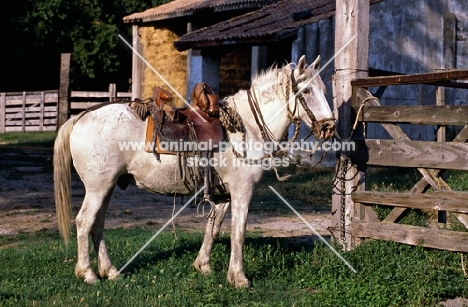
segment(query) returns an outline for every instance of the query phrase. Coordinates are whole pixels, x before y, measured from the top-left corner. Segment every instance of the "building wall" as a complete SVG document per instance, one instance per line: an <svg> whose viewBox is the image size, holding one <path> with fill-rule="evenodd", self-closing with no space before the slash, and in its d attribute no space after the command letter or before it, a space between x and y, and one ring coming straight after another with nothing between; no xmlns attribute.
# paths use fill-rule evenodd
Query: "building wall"
<svg viewBox="0 0 468 307"><path fill-rule="evenodd" d="M370 6L370 34L369 67L378 69L406 74L430 72L446 68L468 69L468 1L462 0L386 0ZM322 55L322 63L328 61L334 54L334 29L335 25L334 17L305 26L307 39L305 52L309 61L318 54ZM401 85L388 87L380 99L383 105L435 105L436 86L428 85ZM436 126L430 126L402 125L403 130L414 140L435 140ZM468 90L446 88L446 104L460 105L468 103ZM447 34L447 29L444 29L444 18L451 13L456 17L456 34L453 42ZM320 74L327 87L329 101L332 106L332 83L330 77L333 73L333 63ZM389 138L388 134L377 124L368 124L367 129L367 137L372 138ZM453 53L445 47L450 43L454 44ZM377 88L370 88L371 92L376 92Z"/></svg>
<svg viewBox="0 0 468 307"><path fill-rule="evenodd" d="M153 68L183 97L186 98L187 52L179 52L173 46L173 42L179 39L179 36L170 30L163 28L157 28L150 26L143 26L139 28L139 33L143 49L142 54L146 60L152 67L146 65L143 73L142 92L141 98L151 98L154 90L158 85L172 93L174 106L184 106L183 100L179 98L161 78L153 70Z"/></svg>
<svg viewBox="0 0 468 307"><path fill-rule="evenodd" d="M225 97L236 93L242 89L250 89L251 67L251 52L249 47L244 47L242 48L235 48L235 50L228 52L221 57L220 62L220 97Z"/></svg>

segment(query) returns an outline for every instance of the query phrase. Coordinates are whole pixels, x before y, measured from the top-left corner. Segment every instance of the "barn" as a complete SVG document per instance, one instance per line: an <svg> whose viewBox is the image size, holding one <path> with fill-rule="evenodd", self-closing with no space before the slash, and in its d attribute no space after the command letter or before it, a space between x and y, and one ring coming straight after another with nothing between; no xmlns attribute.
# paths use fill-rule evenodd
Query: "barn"
<svg viewBox="0 0 468 307"><path fill-rule="evenodd" d="M354 84L353 91L360 89L369 89L369 94L378 99L379 106L395 107L395 114L401 114L399 107L412 106L421 107L426 114L429 106L438 105L464 106L468 97L463 74L447 74L442 77L441 71L468 69L468 3L460 0L416 0L411 2L400 0L372 0L364 6L365 21L356 28L356 42L350 45L358 53L365 53L365 57L353 59L357 55L350 52L335 58L345 47L344 39L350 39L350 29L337 29L335 15L345 19L345 24L353 19L359 19L362 11L337 6L334 0L313 1L290 0L271 3L259 2L257 8L250 7L250 12L236 11L237 15L202 27L193 27L193 23L187 22L186 30L165 45L177 56L185 55L185 61L178 61L181 72L185 69L185 78L176 81L181 91L187 93L193 84L202 80L210 83L221 96L228 95L239 89L248 88L250 77L273 64L281 65L286 62L297 60L304 53L309 63L318 55L322 56L324 66L321 75L327 86L329 103L334 106L335 115L338 121L350 121L362 101L367 100L353 92L354 110L343 108L340 101L350 99L342 96L344 87L349 88L350 81L357 78L381 77L382 85L366 80ZM398 128L390 128L377 120L360 119L366 127L360 138L383 140L394 138L415 141L451 141L458 136L466 121L457 117L455 126L434 119L444 116L433 114L434 120L424 121L417 118L398 119ZM343 234L350 231L352 216L358 213L350 211L360 208L360 219L377 221L373 215L366 216L364 207L359 206L365 196L351 195L356 189L356 185L365 182L363 169L354 169L362 174L349 181L338 196L334 195L335 210L341 210L343 215L331 221ZM442 188L434 183L440 181L439 172L431 173L429 166L439 169L456 167L452 165L438 164L430 159L430 163L417 158L415 163L402 163L397 156L388 155L387 160L369 157L376 165L417 167L421 172L426 183L423 188L414 187L421 193L430 184L435 191ZM140 33L134 40L134 49L141 50L140 45L155 44L162 40L148 41L148 37L141 35L145 30L146 23L144 17L152 10L163 10L165 5L126 17L126 21L138 23L134 26L134 33ZM146 78L135 79L134 95L142 91L148 96L155 85ZM398 82L399 86L387 86L385 77L408 75L407 82ZM213 5L212 9L203 11L204 19L215 20L218 2L205 1ZM338 134L343 138L350 138L349 131L339 124ZM134 77L142 74L141 63L134 61ZM402 150L399 143L394 149L370 148L375 152ZM394 211L394 216L387 220L394 222L404 209ZM463 224L468 225L462 211L458 216ZM154 66L163 68L165 64L147 60ZM360 156L370 155L369 148L364 148ZM352 210L345 212L343 207L351 203ZM335 166L335 160L333 156L327 163ZM357 233L364 234L362 227L358 225ZM420 195L421 202L427 201L426 195ZM166 5L177 5L181 1L174 1ZM165 18L165 22L172 25L171 18ZM420 153L435 152L432 148ZM407 230L398 229L399 235ZM337 169L338 177L343 170ZM451 83L456 78L456 87ZM355 186L348 186L352 180ZM405 234L412 237L415 233ZM366 108L362 108L365 117Z"/></svg>

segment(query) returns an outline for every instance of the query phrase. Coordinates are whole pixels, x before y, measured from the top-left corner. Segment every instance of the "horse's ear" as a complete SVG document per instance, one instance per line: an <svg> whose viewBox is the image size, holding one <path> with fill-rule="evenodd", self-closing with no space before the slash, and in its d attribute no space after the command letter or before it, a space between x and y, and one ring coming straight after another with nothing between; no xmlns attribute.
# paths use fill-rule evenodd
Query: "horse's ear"
<svg viewBox="0 0 468 307"><path fill-rule="evenodd" d="M297 68L299 71L300 72L304 71L307 67L307 65L305 59L305 55L303 55L299 60L297 66Z"/></svg>
<svg viewBox="0 0 468 307"><path fill-rule="evenodd" d="M320 61L321 59L320 54L316 59L310 66L311 67L315 70L318 70L320 67Z"/></svg>

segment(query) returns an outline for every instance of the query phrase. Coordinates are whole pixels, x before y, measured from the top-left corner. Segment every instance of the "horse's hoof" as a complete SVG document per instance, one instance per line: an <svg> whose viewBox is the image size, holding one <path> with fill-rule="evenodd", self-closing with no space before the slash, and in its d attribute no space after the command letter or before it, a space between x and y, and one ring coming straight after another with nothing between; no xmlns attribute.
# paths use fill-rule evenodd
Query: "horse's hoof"
<svg viewBox="0 0 468 307"><path fill-rule="evenodd" d="M94 273L92 269L88 267L89 268L84 268L77 265L75 268L75 274L77 278L85 281L86 283L91 284L95 283L98 279L98 276Z"/></svg>
<svg viewBox="0 0 468 307"><path fill-rule="evenodd" d="M93 284L97 282L98 280L98 278L96 274L90 270L86 272L84 277L84 281L89 284Z"/></svg>
<svg viewBox="0 0 468 307"><path fill-rule="evenodd" d="M109 280L116 280L120 275L116 268L114 267L113 267L108 271L107 276Z"/></svg>
<svg viewBox="0 0 468 307"><path fill-rule="evenodd" d="M204 274L208 274L212 273L212 270L210 264L207 264L201 265L196 262L195 261L192 265L195 269L198 272Z"/></svg>
<svg viewBox="0 0 468 307"><path fill-rule="evenodd" d="M249 288L250 286L250 281L244 276L239 276L235 277L231 274L228 273L227 280L229 284L236 288Z"/></svg>

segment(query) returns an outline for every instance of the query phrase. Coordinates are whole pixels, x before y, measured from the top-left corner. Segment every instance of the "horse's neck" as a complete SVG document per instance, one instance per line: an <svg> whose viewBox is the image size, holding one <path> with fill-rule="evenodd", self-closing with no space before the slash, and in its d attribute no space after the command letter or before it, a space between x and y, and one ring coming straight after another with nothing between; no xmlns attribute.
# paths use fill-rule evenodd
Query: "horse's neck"
<svg viewBox="0 0 468 307"><path fill-rule="evenodd" d="M285 106L286 101L283 101L283 97L269 93L262 93L261 90L254 88L251 89L253 97L257 101L260 108L261 118L262 116L264 123L277 141L281 138L290 124L290 120L287 118ZM265 127L259 127L255 118L255 116L259 116L260 114L254 114L248 100L248 91L241 91L233 97L236 104L236 108L243 121L246 131L246 137L256 140L262 140L259 132Z"/></svg>

